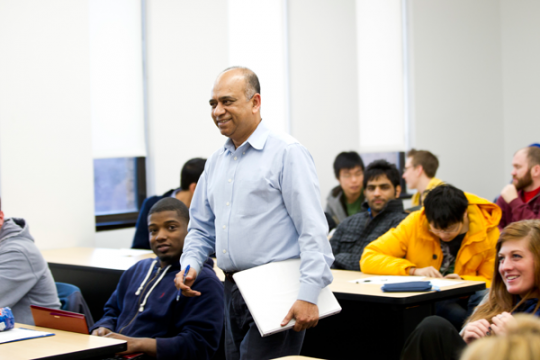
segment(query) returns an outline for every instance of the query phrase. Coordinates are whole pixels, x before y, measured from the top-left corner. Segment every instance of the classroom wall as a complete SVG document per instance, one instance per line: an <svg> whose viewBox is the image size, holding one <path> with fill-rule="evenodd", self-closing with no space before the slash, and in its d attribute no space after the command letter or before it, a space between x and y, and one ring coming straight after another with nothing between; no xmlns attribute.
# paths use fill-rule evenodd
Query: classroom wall
<svg viewBox="0 0 540 360"><path fill-rule="evenodd" d="M410 0L408 4L409 18L409 34L411 117L411 143L413 147L430 150L440 158L440 168L436 176L464 190L492 200L509 179L504 174L505 148L505 119L503 115L503 98L501 30L500 3L492 0L454 0L450 1Z"/></svg>
<svg viewBox="0 0 540 360"><path fill-rule="evenodd" d="M320 184L322 204L326 203L325 199L332 187L338 184L334 176L332 164L336 155L343 151L358 150L359 146L358 97L356 47L356 16L354 0L290 0L289 5L289 47L291 114L291 134L299 140L311 153L314 159Z"/></svg>
<svg viewBox="0 0 540 360"><path fill-rule="evenodd" d="M79 246L94 246L94 202L90 110L88 1L54 0L43 1L21 0L5 0L0 2L0 131L0 193L2 197L2 209L8 217L24 217L39 248L49 248Z"/></svg>
<svg viewBox="0 0 540 360"><path fill-rule="evenodd" d="M504 182L510 181L511 161L515 151L532 143L540 142L540 109L538 102L540 95L540 2L533 0L500 0L500 6L502 25L503 102L504 134L504 159Z"/></svg>

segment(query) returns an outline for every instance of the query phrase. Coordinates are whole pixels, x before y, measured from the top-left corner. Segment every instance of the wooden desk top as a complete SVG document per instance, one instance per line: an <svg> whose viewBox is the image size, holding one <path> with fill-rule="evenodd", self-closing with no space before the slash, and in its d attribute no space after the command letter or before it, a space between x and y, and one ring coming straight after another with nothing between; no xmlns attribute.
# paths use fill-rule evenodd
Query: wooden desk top
<svg viewBox="0 0 540 360"><path fill-rule="evenodd" d="M342 270L332 270L334 279L330 287L337 298L349 299L356 298L361 295L362 300L373 302L394 303L407 303L413 301L417 301L421 297L426 300L434 299L441 296L441 293L450 293L458 296L464 292L470 292L472 287L476 291L485 289L485 283L480 281L467 281L463 280L458 284L442 288L440 292L435 291L425 292L416 292L386 293L382 291L380 284L357 284L349 281L358 279L376 276L378 275L365 274L361 272ZM421 279L418 277L412 277L420 281L428 280L431 278Z"/></svg>
<svg viewBox="0 0 540 360"><path fill-rule="evenodd" d="M332 270L334 280L330 287L338 299L353 299L371 302L377 302L401 304L416 302L421 298L425 300L433 300L447 295L458 296L464 293L485 289L485 283L477 281L464 281L459 284L444 288L439 292L420 292L384 293L381 289L381 284L357 284L349 282L352 280L374 276L360 272L343 270ZM151 250L120 249L92 248L63 248L65 249L46 250L42 251L45 260L50 263L72 266L88 267L111 270L125 271L140 260L155 257ZM224 273L216 266L218 262L214 261L214 269L219 279L224 282Z"/></svg>
<svg viewBox="0 0 540 360"><path fill-rule="evenodd" d="M287 357L283 357L274 359L275 360L322 360L320 359L311 357L301 356L285 356Z"/></svg>
<svg viewBox="0 0 540 360"><path fill-rule="evenodd" d="M16 327L20 327L54 333L54 336L31 339L2 344L0 346L0 359L19 360L38 359L43 358L52 359L56 356L66 358L66 354L73 354L69 359L77 359L76 353L83 353L86 357L91 352L95 353L95 356L110 356L115 353L127 349L126 341L94 336L39 327L21 324L16 324Z"/></svg>

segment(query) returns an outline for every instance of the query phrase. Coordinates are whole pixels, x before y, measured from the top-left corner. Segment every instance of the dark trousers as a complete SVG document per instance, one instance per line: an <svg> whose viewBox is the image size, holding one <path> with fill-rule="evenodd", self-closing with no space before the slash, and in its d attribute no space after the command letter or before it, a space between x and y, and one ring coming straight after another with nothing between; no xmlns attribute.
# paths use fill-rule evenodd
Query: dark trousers
<svg viewBox="0 0 540 360"><path fill-rule="evenodd" d="M257 327L237 286L227 279L224 284L225 310L225 352L227 360L257 360L272 359L286 356L299 355L302 347L305 331L300 332L296 332L291 329L265 337L261 337Z"/></svg>
<svg viewBox="0 0 540 360"><path fill-rule="evenodd" d="M446 319L459 331L460 331L463 326L465 321L472 313L489 291L489 289L485 289L476 292L468 298L462 299L452 299L436 302L436 309L435 314Z"/></svg>
<svg viewBox="0 0 540 360"><path fill-rule="evenodd" d="M452 324L447 320L438 316L429 316L422 321L411 334L407 340L402 351L401 360L430 360L434 359L441 360L458 360L466 344Z"/></svg>

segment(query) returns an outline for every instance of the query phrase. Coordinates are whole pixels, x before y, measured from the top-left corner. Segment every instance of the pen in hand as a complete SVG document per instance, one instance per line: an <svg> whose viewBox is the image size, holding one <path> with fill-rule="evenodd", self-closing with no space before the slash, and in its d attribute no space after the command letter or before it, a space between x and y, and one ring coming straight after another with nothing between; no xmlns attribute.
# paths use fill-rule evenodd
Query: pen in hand
<svg viewBox="0 0 540 360"><path fill-rule="evenodd" d="M185 279L190 269L190 265L187 265L187 266L184 272L183 276L184 282L185 280ZM181 289L178 289L176 300L177 301L179 301L181 293Z"/></svg>

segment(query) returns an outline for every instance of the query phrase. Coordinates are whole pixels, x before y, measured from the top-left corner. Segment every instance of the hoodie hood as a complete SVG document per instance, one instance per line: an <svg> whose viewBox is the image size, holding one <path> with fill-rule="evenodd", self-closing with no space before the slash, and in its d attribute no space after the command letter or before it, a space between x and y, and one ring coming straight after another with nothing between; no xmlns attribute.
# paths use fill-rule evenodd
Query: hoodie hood
<svg viewBox="0 0 540 360"><path fill-rule="evenodd" d="M3 242L9 239L14 238L25 238L33 242L34 242L34 238L30 235L28 227L25 220L20 218L10 218L6 219L3 225L0 229L0 242Z"/></svg>
<svg viewBox="0 0 540 360"><path fill-rule="evenodd" d="M499 206L485 199L479 197L473 194L467 193L465 191L465 195L469 203L468 210L469 214L477 221L482 221L486 227L488 231L493 228L498 226L499 223L502 216L502 211Z"/></svg>

